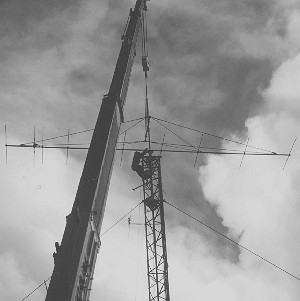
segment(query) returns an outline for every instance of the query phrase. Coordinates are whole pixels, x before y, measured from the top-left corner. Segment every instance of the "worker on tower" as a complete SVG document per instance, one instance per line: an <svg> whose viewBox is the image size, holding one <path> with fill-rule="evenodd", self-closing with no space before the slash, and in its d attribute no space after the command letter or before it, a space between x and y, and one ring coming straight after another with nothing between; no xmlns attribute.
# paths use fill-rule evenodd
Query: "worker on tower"
<svg viewBox="0 0 300 301"><path fill-rule="evenodd" d="M143 152L139 153L141 152L136 151L134 154L133 160L132 162L132 166L131 166L133 171L136 171L139 176L143 179L149 178L150 174L148 170L144 170L143 166L141 162L142 159L148 151L147 147Z"/></svg>
<svg viewBox="0 0 300 301"><path fill-rule="evenodd" d="M56 252L53 253L54 263L55 265L56 263L57 255L58 255L60 248L60 246L58 242L55 242L55 244Z"/></svg>

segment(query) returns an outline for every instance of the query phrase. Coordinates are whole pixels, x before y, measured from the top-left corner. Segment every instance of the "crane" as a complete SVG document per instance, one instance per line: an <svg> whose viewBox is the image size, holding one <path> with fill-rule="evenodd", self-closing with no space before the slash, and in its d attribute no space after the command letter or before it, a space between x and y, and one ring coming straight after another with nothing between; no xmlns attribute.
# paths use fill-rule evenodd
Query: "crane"
<svg viewBox="0 0 300 301"><path fill-rule="evenodd" d="M99 234L104 214L108 189L113 165L115 151L121 123L124 121L123 112L130 78L131 70L134 61L136 44L140 29L142 12L147 9L145 0L137 0L134 9L130 10L129 18L122 36L122 44L108 94L104 96L84 166L71 212L66 219L66 225L61 244L55 243L56 251L53 255L55 264L50 283L47 292L46 301L84 301L89 299L97 254L101 244Z"/></svg>

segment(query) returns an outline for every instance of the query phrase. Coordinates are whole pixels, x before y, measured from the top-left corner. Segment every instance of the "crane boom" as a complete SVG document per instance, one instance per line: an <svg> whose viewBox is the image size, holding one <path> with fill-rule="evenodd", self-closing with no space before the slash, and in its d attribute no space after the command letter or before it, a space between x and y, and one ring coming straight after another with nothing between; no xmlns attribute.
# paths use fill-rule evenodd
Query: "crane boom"
<svg viewBox="0 0 300 301"><path fill-rule="evenodd" d="M47 292L46 301L81 301L88 300L91 288L91 284L97 255L101 244L99 234L103 218L108 190L120 125L123 120L123 110L127 93L132 65L134 60L136 43L140 27L142 11L146 9L146 0L137 0L134 9L130 11L129 20L125 29L125 33L122 37L123 41L108 94L104 96L83 170L71 213L67 217L67 221L61 245L57 243L54 255L55 264L49 287Z"/></svg>

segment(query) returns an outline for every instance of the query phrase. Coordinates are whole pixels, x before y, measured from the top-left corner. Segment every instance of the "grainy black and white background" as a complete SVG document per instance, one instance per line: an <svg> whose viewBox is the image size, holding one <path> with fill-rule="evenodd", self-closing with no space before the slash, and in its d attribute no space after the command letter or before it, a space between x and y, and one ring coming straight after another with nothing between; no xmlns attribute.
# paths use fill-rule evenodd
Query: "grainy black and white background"
<svg viewBox="0 0 300 301"><path fill-rule="evenodd" d="M300 129L300 3L295 0L211 0L161 1L151 0L148 4L148 37L150 65L149 82L150 111L152 115L218 135L245 142L250 136L250 144L280 152L288 152ZM34 124L39 140L43 127L45 137L93 128L99 110L102 97L108 90L121 43L120 38L133 0L26 0L0 0L0 114L1 126L8 125L8 143L18 143L32 141ZM240 170L240 156L200 156L194 169L194 156L171 154L162 157L164 191L167 200L300 278L300 190L299 186L300 170L299 144L295 144L292 158L283 172L284 158L245 158ZM34 158L32 149L8 149L8 164L5 163L4 130L1 134L0 183L0 283L1 299L8 301L20 300L52 274L54 243L61 240L65 224L65 217L70 212L85 158L85 151L70 152L67 166L65 152L58 150L44 151L44 165L38 149ZM171 300L289 301L300 300L299 281L237 247L166 206L167 239ZM147 300L146 258L143 226L128 226L126 219L103 237L96 268L91 300ZM105 230L141 200L139 191L133 192L131 188L140 185L140 179L130 169L132 154L125 153L120 167L120 153L116 157L104 222L101 230ZM141 117L144 111L144 84L140 60L141 50L138 44L136 61L132 74L125 112L126 119ZM27 300L44 300L45 286L41 288ZM232 144L219 141L205 141L215 146L232 149ZM142 222L143 211L138 209L130 217L137 223ZM185 138L197 145L201 137L182 132ZM165 132L153 124L153 129L161 140Z"/></svg>

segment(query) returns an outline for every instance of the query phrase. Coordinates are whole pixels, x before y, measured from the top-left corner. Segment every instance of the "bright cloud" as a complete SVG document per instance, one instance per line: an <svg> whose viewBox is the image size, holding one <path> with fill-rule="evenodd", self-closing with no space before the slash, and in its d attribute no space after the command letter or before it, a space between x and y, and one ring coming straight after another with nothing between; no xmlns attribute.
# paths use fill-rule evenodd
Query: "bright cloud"
<svg viewBox="0 0 300 301"><path fill-rule="evenodd" d="M285 170L282 170L285 159L277 157L261 158L245 157L242 168L238 168L239 162L235 157L208 156L206 165L200 168L200 179L206 199L215 206L225 225L229 229L229 233L243 245L249 248L298 277L300 274L298 254L300 250L300 243L296 233L300 231L299 212L299 189L297 184L300 171L299 148L296 144L293 154ZM260 146L278 152L284 152L288 153L293 141L300 129L300 124L297 118L300 107L298 99L300 95L299 86L299 55L283 63L275 72L269 88L264 93L267 103L265 112L253 118L248 119L246 124L251 145ZM235 296L232 300L298 300L300 291L298 281L271 266L242 249L237 266L244 270L242 275L233 270L228 278L234 277L237 283L243 283L243 297ZM224 143L222 147L230 147L230 143ZM229 280L228 285L232 285Z"/></svg>

